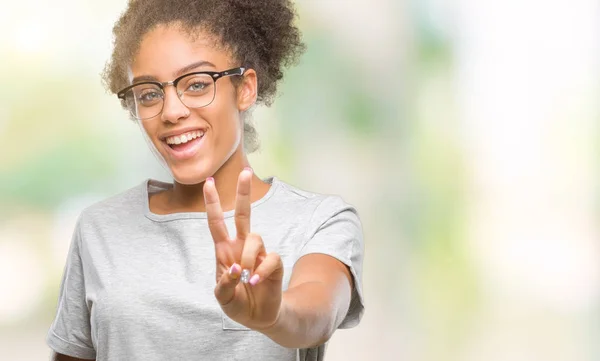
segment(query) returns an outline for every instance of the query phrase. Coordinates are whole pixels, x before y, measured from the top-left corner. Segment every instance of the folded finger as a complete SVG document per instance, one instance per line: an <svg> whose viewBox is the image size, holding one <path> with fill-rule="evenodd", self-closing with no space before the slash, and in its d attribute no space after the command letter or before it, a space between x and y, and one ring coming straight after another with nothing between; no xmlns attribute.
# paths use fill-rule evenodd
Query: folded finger
<svg viewBox="0 0 600 361"><path fill-rule="evenodd" d="M254 286L260 282L260 281L268 278L272 280L283 280L283 264L280 256L276 253L269 253L260 264L256 269L253 275L250 279L249 283Z"/></svg>
<svg viewBox="0 0 600 361"><path fill-rule="evenodd" d="M227 306L234 299L236 286L239 283L241 271L241 266L234 263L230 268L228 272L224 272L216 286L214 292L215 296L217 300L221 306Z"/></svg>
<svg viewBox="0 0 600 361"><path fill-rule="evenodd" d="M241 266L243 270L249 270L251 273L255 267L257 262L257 258L263 258L266 252L265 251L264 244L260 235L253 233L249 233L245 240L241 260Z"/></svg>

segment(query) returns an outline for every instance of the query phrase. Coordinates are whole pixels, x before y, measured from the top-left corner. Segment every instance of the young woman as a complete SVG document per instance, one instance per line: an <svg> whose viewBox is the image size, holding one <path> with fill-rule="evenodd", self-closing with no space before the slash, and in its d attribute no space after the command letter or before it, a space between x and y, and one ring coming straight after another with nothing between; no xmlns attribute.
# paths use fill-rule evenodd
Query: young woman
<svg viewBox="0 0 600 361"><path fill-rule="evenodd" d="M247 118L256 102L270 106L284 67L294 62L303 50L292 4L287 0L132 0L114 27L114 50L103 79L137 121L152 151L173 176L173 184L148 179L138 186L86 208L78 218L61 283L57 313L46 338L56 360L323 360L325 344L336 329L358 325L363 312L361 277L364 244L358 212L339 197L303 191L275 177L259 178L251 169L246 154L256 148L255 133Z"/></svg>

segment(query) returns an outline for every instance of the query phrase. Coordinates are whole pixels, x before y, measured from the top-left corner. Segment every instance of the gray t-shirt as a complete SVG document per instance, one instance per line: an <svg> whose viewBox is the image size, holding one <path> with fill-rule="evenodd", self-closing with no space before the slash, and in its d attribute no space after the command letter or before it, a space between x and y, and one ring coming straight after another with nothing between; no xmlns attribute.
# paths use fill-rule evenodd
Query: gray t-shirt
<svg viewBox="0 0 600 361"><path fill-rule="evenodd" d="M325 345L308 349L289 349L279 345L260 333L249 329L228 318L221 310L214 296L215 278L215 259L214 244L207 225L206 213L192 212L158 215L149 211L149 194L170 188L172 184L149 179L138 186L87 208L79 216L69 250L60 289L56 317L47 334L46 342L55 352L84 359L142 361L163 360L259 360L264 361L323 360ZM362 229L356 210L337 196L317 194L301 190L274 177L264 179L272 185L265 196L252 204L251 231L262 235L267 251L280 253L284 266L283 290L287 289L293 266L301 256L312 253L324 253L332 256L349 266L355 285L350 308L340 328L349 328L357 325L362 317L364 307L361 278L364 248ZM235 235L234 210L223 213L230 235Z"/></svg>

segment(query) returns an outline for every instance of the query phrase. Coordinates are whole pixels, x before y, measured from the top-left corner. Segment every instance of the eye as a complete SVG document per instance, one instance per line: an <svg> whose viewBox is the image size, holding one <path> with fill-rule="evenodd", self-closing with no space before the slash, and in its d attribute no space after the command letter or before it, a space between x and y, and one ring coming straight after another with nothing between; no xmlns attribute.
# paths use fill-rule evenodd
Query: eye
<svg viewBox="0 0 600 361"><path fill-rule="evenodd" d="M210 93L213 88L213 81L210 75L202 73L192 74L187 76L180 81L178 85L181 94L185 94L189 97L190 96L203 96Z"/></svg>
<svg viewBox="0 0 600 361"><path fill-rule="evenodd" d="M206 89L209 85L206 81L202 81L196 80L189 84L187 89L185 90L187 91L196 92L200 92Z"/></svg>
<svg viewBox="0 0 600 361"><path fill-rule="evenodd" d="M138 102L142 104L143 105L150 105L154 104L162 99L162 95L161 92L156 89L145 89L141 91L137 97Z"/></svg>

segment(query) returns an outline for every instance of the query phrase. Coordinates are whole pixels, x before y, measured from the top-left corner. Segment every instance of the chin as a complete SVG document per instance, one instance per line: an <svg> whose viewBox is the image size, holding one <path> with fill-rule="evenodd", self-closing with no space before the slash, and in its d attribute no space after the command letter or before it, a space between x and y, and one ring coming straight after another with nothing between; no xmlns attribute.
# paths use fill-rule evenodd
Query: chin
<svg viewBox="0 0 600 361"><path fill-rule="evenodd" d="M170 168L172 177L177 183L185 185L192 185L201 183L205 181L211 175L204 170L196 170L186 169L186 167L182 167L177 169Z"/></svg>

